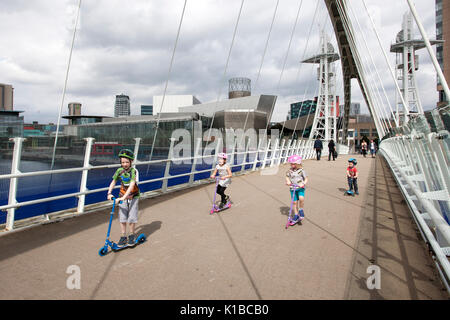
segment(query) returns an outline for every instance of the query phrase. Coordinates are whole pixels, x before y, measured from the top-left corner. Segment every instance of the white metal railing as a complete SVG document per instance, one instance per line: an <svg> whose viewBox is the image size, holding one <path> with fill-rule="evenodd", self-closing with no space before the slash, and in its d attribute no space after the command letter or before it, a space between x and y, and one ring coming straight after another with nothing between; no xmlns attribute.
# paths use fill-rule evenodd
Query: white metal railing
<svg viewBox="0 0 450 320"><path fill-rule="evenodd" d="M450 293L450 264L447 257L450 256L450 195L449 152L448 148L450 140L448 131L425 133L417 132L413 130L411 134L402 135L383 140L380 144L380 151L387 161L402 192L410 208L424 240L428 245L433 258L446 288Z"/></svg>
<svg viewBox="0 0 450 320"><path fill-rule="evenodd" d="M78 197L77 213L83 213L85 209L85 197L90 194L107 191L109 186L90 190L87 187L89 171L110 168L118 168L121 164L113 164L94 166L90 165L91 149L95 138L86 138L86 144L83 167L29 172L20 172L20 163L24 138L12 138L14 145L12 160L11 173L0 175L0 179L10 179L10 185L7 205L0 206L0 210L8 212L4 231L10 231L14 229L15 217L15 212L17 208L46 202L74 197ZM263 149L261 139L257 149L250 151L248 142L245 151L236 153L236 148L232 148L230 168L241 167L240 173L244 173L246 165L252 165L250 171L255 171L260 163L260 169L264 169L268 163L271 167L286 162L289 155L298 154L305 159L311 159L314 153L312 146L314 142L306 140L283 140L280 147L278 138L271 148L271 140L268 140L267 144ZM194 185L194 175L212 171L217 163L217 156L221 143L218 143L214 155L201 155L201 139L196 140L194 157L174 158L173 151L175 139L171 138L169 150L169 155L167 159L143 161L135 160L132 166L165 163L164 177L139 181L140 185L159 181L163 181L160 191L165 194L168 190L168 179L190 176L186 188ZM82 172L79 192L65 194L21 202L17 201L17 191L18 179L26 177L69 173L71 172ZM192 165L190 172L170 176L170 169L172 161L191 161ZM199 160L214 158L210 169L196 170ZM137 156L139 150L140 138L135 138L135 145L134 152ZM234 159L237 155L243 160L239 163L234 164ZM48 221L48 214L43 216Z"/></svg>

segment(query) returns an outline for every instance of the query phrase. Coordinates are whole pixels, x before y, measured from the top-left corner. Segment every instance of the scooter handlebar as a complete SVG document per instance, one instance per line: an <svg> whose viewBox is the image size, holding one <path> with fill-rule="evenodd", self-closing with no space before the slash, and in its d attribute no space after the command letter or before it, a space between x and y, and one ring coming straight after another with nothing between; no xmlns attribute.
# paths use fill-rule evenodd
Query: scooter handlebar
<svg viewBox="0 0 450 320"><path fill-rule="evenodd" d="M113 201L115 201L117 198L113 196L111 199ZM123 202L124 201L119 201L119 204L122 204Z"/></svg>

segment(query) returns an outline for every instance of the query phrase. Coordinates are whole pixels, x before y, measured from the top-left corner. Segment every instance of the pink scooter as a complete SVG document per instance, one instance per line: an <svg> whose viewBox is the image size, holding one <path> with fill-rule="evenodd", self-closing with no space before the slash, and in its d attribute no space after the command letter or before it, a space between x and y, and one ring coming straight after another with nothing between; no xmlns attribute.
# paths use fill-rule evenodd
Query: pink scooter
<svg viewBox="0 0 450 320"><path fill-rule="evenodd" d="M231 207L231 203L230 199L221 209L216 203L216 200L217 188L220 178L221 177L216 177L216 183L215 190L212 207L210 214L212 214L215 212L219 212L223 210L227 209Z"/></svg>

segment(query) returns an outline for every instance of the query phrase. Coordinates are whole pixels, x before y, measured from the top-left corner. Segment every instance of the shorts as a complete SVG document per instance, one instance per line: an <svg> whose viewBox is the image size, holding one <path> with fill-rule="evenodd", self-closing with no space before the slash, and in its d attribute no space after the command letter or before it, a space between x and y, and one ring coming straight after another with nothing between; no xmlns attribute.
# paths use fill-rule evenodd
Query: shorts
<svg viewBox="0 0 450 320"><path fill-rule="evenodd" d="M296 190L295 189L295 193L294 195L294 190L290 190L291 198L291 200L293 196L294 197L294 201L298 201L300 196L304 197L305 195L305 188L300 188Z"/></svg>
<svg viewBox="0 0 450 320"><path fill-rule="evenodd" d="M133 199L129 199L125 200L120 204L119 202L119 222L122 223L137 223L138 219L138 213L139 207L138 209L139 198L135 198Z"/></svg>

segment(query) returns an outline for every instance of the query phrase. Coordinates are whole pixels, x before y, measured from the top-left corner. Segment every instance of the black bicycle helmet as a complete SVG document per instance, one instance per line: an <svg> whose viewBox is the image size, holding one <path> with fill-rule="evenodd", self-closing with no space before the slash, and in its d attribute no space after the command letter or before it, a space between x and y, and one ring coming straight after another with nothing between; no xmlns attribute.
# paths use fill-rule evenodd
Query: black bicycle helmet
<svg viewBox="0 0 450 320"><path fill-rule="evenodd" d="M121 149L118 155L119 159L120 158L124 157L130 159L130 160L134 160L134 155L133 151L132 151L128 149Z"/></svg>

